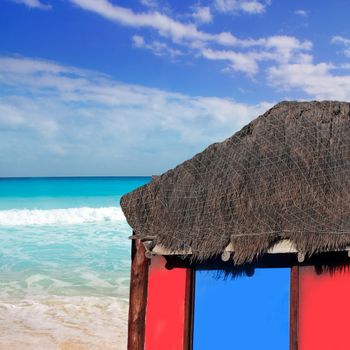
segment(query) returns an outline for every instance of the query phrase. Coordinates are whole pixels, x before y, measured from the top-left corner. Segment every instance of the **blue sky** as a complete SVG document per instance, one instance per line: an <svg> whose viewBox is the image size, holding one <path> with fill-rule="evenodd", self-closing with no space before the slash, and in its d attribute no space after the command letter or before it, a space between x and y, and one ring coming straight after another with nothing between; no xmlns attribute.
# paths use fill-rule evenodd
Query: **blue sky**
<svg viewBox="0 0 350 350"><path fill-rule="evenodd" d="M350 12L350 4L347 0L333 2L327 1L227 0L193 1L137 0L1 0L0 5L0 176L145 175L158 174L174 166L205 148L210 143L223 140L278 101L289 99L298 100L331 99L350 100L350 31L347 17Z"/></svg>

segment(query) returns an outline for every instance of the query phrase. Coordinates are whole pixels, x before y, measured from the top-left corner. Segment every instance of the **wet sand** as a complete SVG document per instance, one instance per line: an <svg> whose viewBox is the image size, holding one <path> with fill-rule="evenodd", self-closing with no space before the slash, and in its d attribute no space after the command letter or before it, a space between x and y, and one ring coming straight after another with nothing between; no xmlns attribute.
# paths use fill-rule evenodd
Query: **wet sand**
<svg viewBox="0 0 350 350"><path fill-rule="evenodd" d="M0 350L103 350L125 350L127 334L127 315L128 305L127 300L110 297L51 297L26 300L9 300L0 303Z"/></svg>

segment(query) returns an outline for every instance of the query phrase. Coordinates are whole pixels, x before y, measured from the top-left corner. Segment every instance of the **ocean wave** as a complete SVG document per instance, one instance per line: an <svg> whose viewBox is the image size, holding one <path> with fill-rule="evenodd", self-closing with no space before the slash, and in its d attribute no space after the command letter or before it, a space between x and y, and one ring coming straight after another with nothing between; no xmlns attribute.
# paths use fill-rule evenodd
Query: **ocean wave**
<svg viewBox="0 0 350 350"><path fill-rule="evenodd" d="M57 296L80 296L109 297L127 298L129 290L129 275L128 271L123 272L117 271L99 273L95 271L81 271L77 268L72 267L70 275L66 269L61 275L58 271L42 272L33 272L28 275L28 273L19 273L12 271L9 273L4 273L4 277L0 282L0 300L13 297L18 298L56 295Z"/></svg>
<svg viewBox="0 0 350 350"><path fill-rule="evenodd" d="M0 211L0 226L20 226L43 225L79 224L101 222L108 222L125 221L125 217L120 207L102 207L98 208L86 207L81 207L79 208L55 209L46 210L32 209L18 209L4 210Z"/></svg>

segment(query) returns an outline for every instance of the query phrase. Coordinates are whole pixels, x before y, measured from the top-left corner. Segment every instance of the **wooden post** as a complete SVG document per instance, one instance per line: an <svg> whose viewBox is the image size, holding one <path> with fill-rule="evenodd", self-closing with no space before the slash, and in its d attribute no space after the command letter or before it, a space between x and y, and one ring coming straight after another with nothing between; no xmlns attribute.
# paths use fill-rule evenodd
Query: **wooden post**
<svg viewBox="0 0 350 350"><path fill-rule="evenodd" d="M130 292L129 303L128 337L128 350L144 350L145 334L145 318L147 299L147 292L148 270L149 261L145 255L145 249L143 243L139 240L132 240L132 250L131 257L132 261L131 266Z"/></svg>
<svg viewBox="0 0 350 350"><path fill-rule="evenodd" d="M299 266L292 266L291 270L290 285L290 350L298 350L298 329L299 307Z"/></svg>
<svg viewBox="0 0 350 350"><path fill-rule="evenodd" d="M186 285L185 304L185 311L184 344L184 350L193 350L193 337L194 305L195 277L195 273L194 268L188 268L187 271Z"/></svg>

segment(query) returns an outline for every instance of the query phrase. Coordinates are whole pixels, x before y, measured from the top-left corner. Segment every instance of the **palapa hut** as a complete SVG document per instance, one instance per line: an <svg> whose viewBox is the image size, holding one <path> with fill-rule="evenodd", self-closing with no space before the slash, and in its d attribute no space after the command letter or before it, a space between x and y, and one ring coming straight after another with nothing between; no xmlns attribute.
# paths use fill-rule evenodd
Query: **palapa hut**
<svg viewBox="0 0 350 350"><path fill-rule="evenodd" d="M214 144L184 163L153 179L150 183L124 196L121 201L122 208L134 232L133 245L129 321L129 349L163 350L168 349L238 349L349 350L350 346L348 341L350 306L350 272L348 268L350 244L350 103L325 101L321 102L281 102L223 142Z"/></svg>

